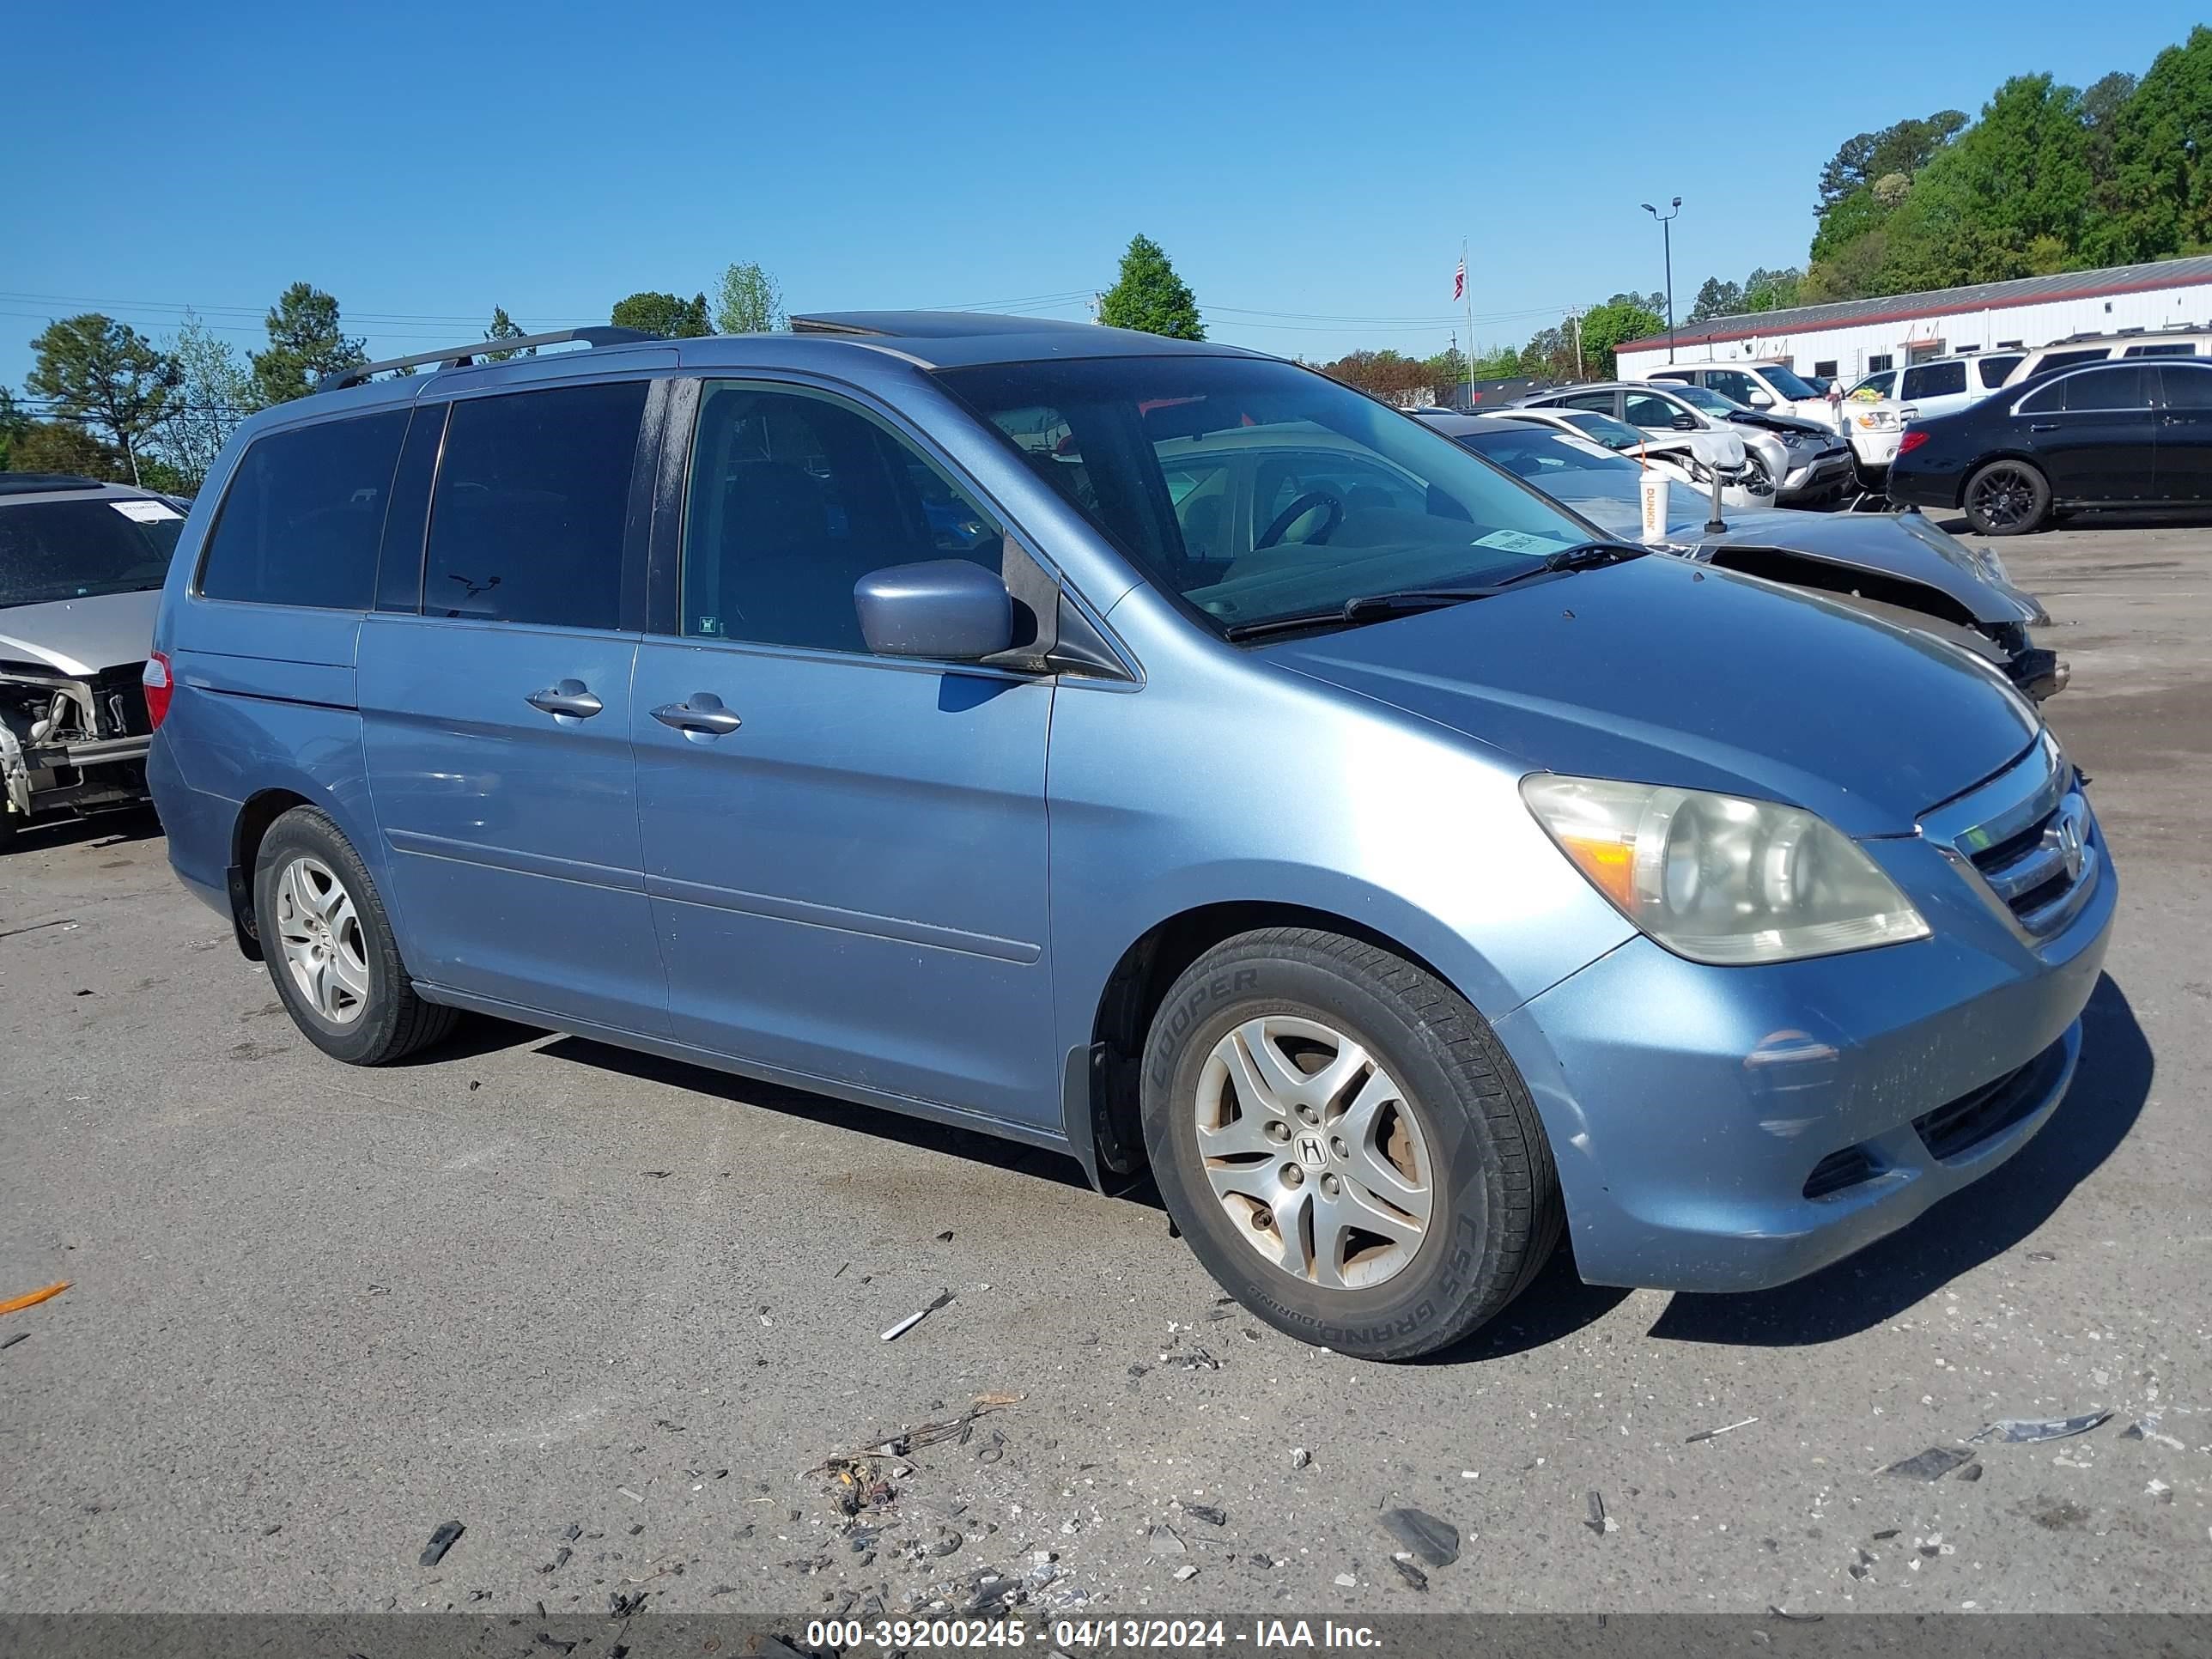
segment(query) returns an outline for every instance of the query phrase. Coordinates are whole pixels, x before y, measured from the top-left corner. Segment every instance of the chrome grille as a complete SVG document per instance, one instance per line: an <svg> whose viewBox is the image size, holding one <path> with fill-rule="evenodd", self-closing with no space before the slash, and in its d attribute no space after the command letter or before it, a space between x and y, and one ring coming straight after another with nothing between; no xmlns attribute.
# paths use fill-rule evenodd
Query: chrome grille
<svg viewBox="0 0 2212 1659"><path fill-rule="evenodd" d="M1923 819L1923 830L1962 866L1989 901L2031 942L2057 933L2070 921L2094 891L2100 873L2101 848L2075 770L2047 732L2027 755L2002 774Z"/></svg>

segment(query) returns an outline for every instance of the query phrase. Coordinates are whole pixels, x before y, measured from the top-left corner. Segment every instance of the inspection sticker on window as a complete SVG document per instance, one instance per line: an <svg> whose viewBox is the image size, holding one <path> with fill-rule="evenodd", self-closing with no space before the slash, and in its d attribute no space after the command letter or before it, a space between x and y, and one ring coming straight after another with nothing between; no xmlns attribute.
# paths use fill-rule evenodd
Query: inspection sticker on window
<svg viewBox="0 0 2212 1659"><path fill-rule="evenodd" d="M165 503L155 501L133 499L111 501L109 505L128 520L143 524L179 520L185 516Z"/></svg>
<svg viewBox="0 0 2212 1659"><path fill-rule="evenodd" d="M1496 548L1503 550L1532 554L1550 552L1565 544L1559 538L1503 529L1499 529L1476 538L1472 544Z"/></svg>

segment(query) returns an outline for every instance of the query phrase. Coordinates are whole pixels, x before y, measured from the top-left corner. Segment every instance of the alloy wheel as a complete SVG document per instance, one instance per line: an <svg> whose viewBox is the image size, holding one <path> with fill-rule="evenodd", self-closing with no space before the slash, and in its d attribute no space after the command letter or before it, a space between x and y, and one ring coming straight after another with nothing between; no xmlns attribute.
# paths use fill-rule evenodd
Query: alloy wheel
<svg viewBox="0 0 2212 1659"><path fill-rule="evenodd" d="M1975 518L1992 529L2007 528L2025 523L2034 509L2036 495L2033 480L2019 467L2002 465L1988 469L1973 481L1969 505Z"/></svg>
<svg viewBox="0 0 2212 1659"><path fill-rule="evenodd" d="M371 985L366 940L354 899L328 866L316 857L301 854L279 871L276 879L276 927L285 965L297 990L323 1021L343 1027L358 1020L367 1009Z"/></svg>
<svg viewBox="0 0 2212 1659"><path fill-rule="evenodd" d="M1435 1172L1425 1133L1401 1091L1376 1058L1352 1037L1316 1020L1271 1014L1245 1021L1221 1037L1207 1057L1195 1091L1196 1136L1205 1176L1238 1236L1262 1257L1302 1281L1326 1289L1365 1289L1385 1282L1409 1266L1427 1235L1434 1203Z"/></svg>

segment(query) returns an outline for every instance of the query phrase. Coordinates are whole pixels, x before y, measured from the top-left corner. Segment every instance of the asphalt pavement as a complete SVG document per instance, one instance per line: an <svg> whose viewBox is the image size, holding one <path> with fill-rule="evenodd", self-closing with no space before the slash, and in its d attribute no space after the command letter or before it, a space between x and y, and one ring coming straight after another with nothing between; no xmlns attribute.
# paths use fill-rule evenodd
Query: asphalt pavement
<svg viewBox="0 0 2212 1659"><path fill-rule="evenodd" d="M2044 597L2075 673L2051 719L2087 771L2124 882L2117 931L2072 1096L2022 1156L1905 1231L1810 1280L1757 1296L1695 1297L1583 1288L1563 1255L1499 1324L1435 1363L1383 1367L1302 1346L1225 1305L1153 1203L1091 1194L1073 1164L1018 1147L564 1038L480 1022L419 1063L368 1073L325 1060L298 1036L222 921L175 885L149 814L33 834L0 863L0 1299L65 1278L70 1290L1 1321L0 1424L0 1610L605 1610L612 1594L669 1610L812 1613L967 1605L1011 1579L1039 1612L2203 1610L2212 1606L2212 1146L2204 1109L2212 1064L2212 530L2102 527L2003 543L2016 579ZM1879 1472L2001 1419L2107 1412L2108 1422L2066 1440L1976 1447L1978 1479ZM1456 1559L1402 1574L1382 1513L1406 1506L1457 1529ZM951 1290L952 1299L891 1343L878 1333ZM465 1529L434 1566L423 1549L445 1521ZM842 1483L825 1463L890 1443ZM943 1440L915 1431L976 1413Z"/></svg>

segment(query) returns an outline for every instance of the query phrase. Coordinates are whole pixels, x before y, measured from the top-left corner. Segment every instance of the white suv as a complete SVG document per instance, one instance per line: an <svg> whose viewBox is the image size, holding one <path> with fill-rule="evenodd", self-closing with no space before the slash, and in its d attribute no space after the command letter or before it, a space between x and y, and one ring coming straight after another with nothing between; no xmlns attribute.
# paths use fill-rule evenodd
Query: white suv
<svg viewBox="0 0 2212 1659"><path fill-rule="evenodd" d="M1832 428L1836 423L1834 410L1822 393L1796 374L1788 365L1778 363L1740 363L1733 364L1671 364L1648 371L1644 377L1648 381L1700 385L1747 408L1765 413L1790 416Z"/></svg>
<svg viewBox="0 0 2212 1659"><path fill-rule="evenodd" d="M1857 457L1862 474L1874 478L1886 472L1895 455L1903 428L1908 422L1928 419L1968 407L2008 381L2023 359L2021 352L2002 351L1936 358L1869 374L1852 387L1844 400L1847 434Z"/></svg>
<svg viewBox="0 0 2212 1659"><path fill-rule="evenodd" d="M2174 328L2107 335L2080 334L2027 353L2007 376L2004 385L2016 385L2042 373L2104 360L2169 356L2212 356L2212 331L2188 328Z"/></svg>

